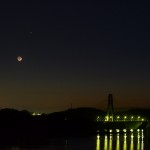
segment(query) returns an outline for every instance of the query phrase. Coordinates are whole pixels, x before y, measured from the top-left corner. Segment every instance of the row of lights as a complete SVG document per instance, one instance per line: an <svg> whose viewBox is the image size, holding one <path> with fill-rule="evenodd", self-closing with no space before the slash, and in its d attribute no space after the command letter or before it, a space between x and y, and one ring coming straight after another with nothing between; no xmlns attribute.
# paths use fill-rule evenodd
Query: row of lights
<svg viewBox="0 0 150 150"><path fill-rule="evenodd" d="M139 121L141 119L141 121L144 121L144 118L142 118L139 116L137 118ZM131 120L135 119L137 117L131 116ZM120 116L117 116L118 121L120 118ZM127 119L127 116L124 116L124 119Z"/></svg>
<svg viewBox="0 0 150 150"><path fill-rule="evenodd" d="M122 131L119 129L115 129L115 130L110 129L108 130L111 134L113 131L118 133ZM125 134L128 130L127 129L124 129L122 130ZM134 129L130 129L129 131L131 132L136 131ZM138 134L140 131L140 129L137 129ZM144 130L142 128L141 130L142 134ZM106 129L105 131L107 131Z"/></svg>
<svg viewBox="0 0 150 150"><path fill-rule="evenodd" d="M137 117L131 116L130 120L133 121L133 120L136 121L145 121L145 119L140 117L140 116ZM105 121L109 121L110 118L112 121L113 117L112 116L108 117L107 115L105 118ZM129 117L125 116L123 118L124 121L127 121ZM121 121L122 119L121 120L120 116L117 116L117 121ZM97 121L101 121L99 120L101 119L99 115L97 118Z"/></svg>

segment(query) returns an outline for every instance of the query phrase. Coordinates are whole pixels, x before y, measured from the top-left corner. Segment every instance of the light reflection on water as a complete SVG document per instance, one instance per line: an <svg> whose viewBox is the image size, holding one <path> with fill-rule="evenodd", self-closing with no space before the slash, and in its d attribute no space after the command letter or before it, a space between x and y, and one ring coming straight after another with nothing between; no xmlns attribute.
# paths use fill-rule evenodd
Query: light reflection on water
<svg viewBox="0 0 150 150"><path fill-rule="evenodd" d="M144 134L142 129L141 131L137 131L136 133L136 131L129 133L119 133L113 134L111 133L104 136L97 135L96 148L96 150L115 150L113 149L118 150L144 150Z"/></svg>
<svg viewBox="0 0 150 150"><path fill-rule="evenodd" d="M41 146L36 148L25 148L13 147L10 149L7 150L85 150L83 149L90 150L144 150L144 134L142 130L138 131L134 131L129 133L112 133L104 135L97 134L96 136L77 137L64 138L60 138L50 139L50 141L48 145Z"/></svg>

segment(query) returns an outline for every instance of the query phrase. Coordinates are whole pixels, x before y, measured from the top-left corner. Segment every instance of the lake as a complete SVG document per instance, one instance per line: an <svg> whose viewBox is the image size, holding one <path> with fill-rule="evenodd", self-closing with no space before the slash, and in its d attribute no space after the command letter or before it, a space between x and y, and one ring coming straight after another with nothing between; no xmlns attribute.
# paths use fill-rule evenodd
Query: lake
<svg viewBox="0 0 150 150"><path fill-rule="evenodd" d="M150 142L149 144L150 139L150 135L148 130L134 130L136 131L132 131L121 133L112 133L104 134L102 135L98 134L94 136L83 136L77 137L79 136L73 137L59 137L51 138L46 140L45 144L41 144L37 143L37 146L32 147L28 146L23 147L15 146L14 146L10 148L4 148L7 150L149 150L150 148Z"/></svg>

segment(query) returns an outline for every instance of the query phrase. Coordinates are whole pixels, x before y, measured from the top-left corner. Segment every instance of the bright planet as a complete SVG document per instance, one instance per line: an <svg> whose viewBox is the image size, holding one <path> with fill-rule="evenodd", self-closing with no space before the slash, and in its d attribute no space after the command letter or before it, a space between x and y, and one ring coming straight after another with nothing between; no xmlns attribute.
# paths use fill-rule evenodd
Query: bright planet
<svg viewBox="0 0 150 150"><path fill-rule="evenodd" d="M20 56L18 56L17 59L19 62L23 60L24 59Z"/></svg>

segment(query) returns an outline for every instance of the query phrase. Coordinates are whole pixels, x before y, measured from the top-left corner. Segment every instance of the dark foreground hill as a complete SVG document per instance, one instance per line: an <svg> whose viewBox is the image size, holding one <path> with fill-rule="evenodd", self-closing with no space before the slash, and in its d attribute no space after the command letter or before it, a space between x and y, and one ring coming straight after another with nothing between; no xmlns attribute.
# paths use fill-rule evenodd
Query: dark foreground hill
<svg viewBox="0 0 150 150"><path fill-rule="evenodd" d="M6 146L14 144L19 145L30 145L40 143L45 139L56 136L69 136L76 135L91 134L95 132L92 127L92 122L94 122L96 116L99 115L103 114L104 112L100 110L92 108L80 108L76 109L72 109L60 112L57 112L49 114L34 115L34 116L29 112L25 110L21 111L20 111L13 109L1 109L0 112L0 141L0 146Z"/></svg>

